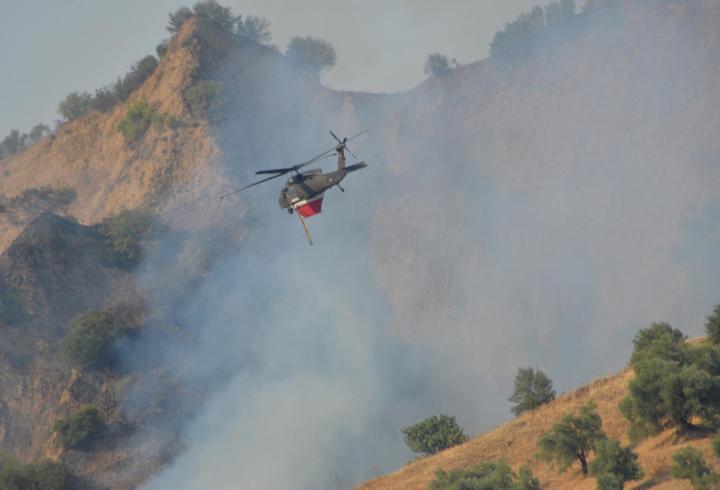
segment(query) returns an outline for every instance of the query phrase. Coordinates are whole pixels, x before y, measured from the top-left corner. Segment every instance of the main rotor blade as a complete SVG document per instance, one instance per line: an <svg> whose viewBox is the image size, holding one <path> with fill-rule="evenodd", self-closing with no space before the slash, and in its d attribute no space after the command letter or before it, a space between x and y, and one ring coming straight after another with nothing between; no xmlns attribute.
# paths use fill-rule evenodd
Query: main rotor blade
<svg viewBox="0 0 720 490"><path fill-rule="evenodd" d="M241 188L237 189L234 190L228 193L221 196L220 195L220 200L223 200L224 198L229 196L240 192L251 187L258 185L265 182L281 176L285 174L278 174L250 184Z"/></svg>
<svg viewBox="0 0 720 490"><path fill-rule="evenodd" d="M340 144L342 145L345 143L342 141L330 130L329 132L334 139Z"/></svg>
<svg viewBox="0 0 720 490"><path fill-rule="evenodd" d="M294 170L296 168L292 167L287 167L289 168L274 169L262 170L258 171L255 173L256 175L267 174L272 174L276 173L281 174L288 173Z"/></svg>
<svg viewBox="0 0 720 490"><path fill-rule="evenodd" d="M364 130L347 139L347 141L351 141L360 136L364 134L369 132L369 130Z"/></svg>

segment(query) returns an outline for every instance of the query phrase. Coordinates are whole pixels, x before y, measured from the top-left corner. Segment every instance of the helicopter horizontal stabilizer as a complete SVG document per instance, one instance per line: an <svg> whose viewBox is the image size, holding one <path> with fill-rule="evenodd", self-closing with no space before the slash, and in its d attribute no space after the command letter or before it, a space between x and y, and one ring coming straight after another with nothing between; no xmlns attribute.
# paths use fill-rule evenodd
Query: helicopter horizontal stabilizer
<svg viewBox="0 0 720 490"><path fill-rule="evenodd" d="M364 162L360 162L355 164L345 167L345 171L349 173L366 167L369 166Z"/></svg>
<svg viewBox="0 0 720 490"><path fill-rule="evenodd" d="M293 206L300 215L306 218L313 216L313 215L321 213L322 209L323 196L321 196L309 201L303 201L294 205Z"/></svg>

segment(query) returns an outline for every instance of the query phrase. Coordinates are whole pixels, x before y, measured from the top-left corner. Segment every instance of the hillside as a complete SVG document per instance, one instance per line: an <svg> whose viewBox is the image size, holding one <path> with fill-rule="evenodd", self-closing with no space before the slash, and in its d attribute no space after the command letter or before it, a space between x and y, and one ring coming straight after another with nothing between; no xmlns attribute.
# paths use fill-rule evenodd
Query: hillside
<svg viewBox="0 0 720 490"><path fill-rule="evenodd" d="M566 473L561 474L535 459L537 439L565 414L577 412L581 406L591 401L595 403L599 414L603 420L603 429L609 437L619 439L624 446L628 444L626 433L629 425L618 409L618 404L627 394L627 385L632 376L631 370L625 370L616 375L601 379L559 397L554 401L533 411L527 412L491 431L473 438L467 443L418 460L386 476L375 479L356 487L360 490L425 490L434 479L436 471L471 467L483 461L505 458L515 470L527 463L546 489L596 489L596 480L591 477L584 477L576 463ZM692 488L688 481L680 481L672 478L669 473L672 454L680 448L689 445L700 449L708 462L718 469L720 462L713 454L709 444L713 434L678 435L673 428L640 442L634 449L639 456L639 462L646 472L642 481L628 483L625 488L660 489Z"/></svg>

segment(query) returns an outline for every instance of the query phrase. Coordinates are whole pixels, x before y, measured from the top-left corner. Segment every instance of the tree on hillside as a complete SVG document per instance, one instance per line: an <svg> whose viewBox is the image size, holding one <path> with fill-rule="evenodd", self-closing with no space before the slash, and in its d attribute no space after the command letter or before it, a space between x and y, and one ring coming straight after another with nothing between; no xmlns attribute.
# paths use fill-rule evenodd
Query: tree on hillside
<svg viewBox="0 0 720 490"><path fill-rule="evenodd" d="M537 457L551 464L558 464L561 473L571 466L576 459L580 464L583 474L588 475L588 455L594 448L597 441L606 438L601 428L602 421L593 404L589 403L582 407L578 415L567 414L550 431L542 435L538 440L539 451Z"/></svg>
<svg viewBox="0 0 720 490"><path fill-rule="evenodd" d="M99 230L106 240L107 248L107 255L110 262L120 267L127 268L132 268L138 265L141 259L165 228L159 222L155 216L147 209L139 208L130 210L124 210L103 220L100 226Z"/></svg>
<svg viewBox="0 0 720 490"><path fill-rule="evenodd" d="M272 35L270 31L270 22L264 18L253 16L246 16L244 20L238 20L237 25L237 36L242 39L247 39L258 43L265 44L270 42L272 38Z"/></svg>
<svg viewBox="0 0 720 490"><path fill-rule="evenodd" d="M545 25L545 19L543 9L537 6L531 12L522 14L514 21L507 24L503 30L496 33L490 45L490 55L494 58L501 58L510 60L517 59L523 59L532 55L540 33Z"/></svg>
<svg viewBox="0 0 720 490"><path fill-rule="evenodd" d="M296 36L291 39L287 48L287 57L299 66L311 69L319 72L335 65L337 56L334 47L327 41L309 36L301 37Z"/></svg>
<svg viewBox="0 0 720 490"><path fill-rule="evenodd" d="M169 14L168 24L166 28L170 33L176 33L182 26L193 14L191 10L187 7L181 7L177 10Z"/></svg>
<svg viewBox="0 0 720 490"><path fill-rule="evenodd" d="M626 481L637 480L641 479L643 475L642 469L638 463L638 456L629 448L622 448L617 440L613 439L601 439L596 442L595 446L596 458L589 464L589 473L598 479L598 490L621 490Z"/></svg>
<svg viewBox="0 0 720 490"><path fill-rule="evenodd" d="M641 358L656 357L669 361L682 362L685 360L687 352L685 341L687 337L679 330L674 328L666 322L653 323L648 327L640 330L633 339L634 350L632 354L630 364L635 365Z"/></svg>
<svg viewBox="0 0 720 490"><path fill-rule="evenodd" d="M419 423L402 429L406 444L415 453L434 454L444 449L466 442L468 438L457 423L455 417L444 415L430 417Z"/></svg>
<svg viewBox="0 0 720 490"><path fill-rule="evenodd" d="M671 474L674 478L684 479L688 479L696 490L707 490L714 488L719 479L718 475L707 465L701 453L693 447L687 446L675 452L672 457Z"/></svg>
<svg viewBox="0 0 720 490"><path fill-rule="evenodd" d="M48 125L41 123L39 123L32 128L28 134L30 145L40 140L46 136L50 134L50 129Z"/></svg>
<svg viewBox="0 0 720 490"><path fill-rule="evenodd" d="M555 395L552 381L541 370L528 367L526 368L519 368L514 380L514 391L512 395L508 400L515 404L510 410L516 415L520 415L522 412L533 409L554 399Z"/></svg>
<svg viewBox="0 0 720 490"><path fill-rule="evenodd" d="M72 490L78 488L78 483L76 479L64 465L45 459L36 463L26 464L20 463L3 454L0 458L0 489L9 490Z"/></svg>
<svg viewBox="0 0 720 490"><path fill-rule="evenodd" d="M143 58L132 65L128 73L121 79L116 82L114 89L114 94L116 98L122 101L127 100L134 90L140 86L154 71L158 64L158 60L153 55L148 55Z"/></svg>
<svg viewBox="0 0 720 490"><path fill-rule="evenodd" d="M428 56L424 65L423 72L425 75L432 76L439 76L448 73L458 66L457 62L454 58L450 60L447 55L439 53L433 53Z"/></svg>
<svg viewBox="0 0 720 490"><path fill-rule="evenodd" d="M62 446L66 448L80 448L84 447L89 443L102 431L104 424L102 417L96 407L89 405L73 413L66 417L58 419L53 426L54 431L57 432L59 441Z"/></svg>
<svg viewBox="0 0 720 490"><path fill-rule="evenodd" d="M3 156L7 156L15 154L25 149L27 142L27 136L16 129L13 129L3 140L0 144L0 152Z"/></svg>
<svg viewBox="0 0 720 490"><path fill-rule="evenodd" d="M193 4L193 14L200 18L204 19L210 23L216 28L229 33L233 33L240 18L233 15L232 8L223 6L215 0L203 0Z"/></svg>
<svg viewBox="0 0 720 490"><path fill-rule="evenodd" d="M576 10L576 5L574 0L560 0L549 3L544 9L545 19L547 26L551 26L557 24L561 24L573 18Z"/></svg>
<svg viewBox="0 0 720 490"><path fill-rule="evenodd" d="M92 109L92 104L93 100L92 95L86 92L73 92L68 94L64 100L59 103L58 112L67 122L73 120L84 115Z"/></svg>
<svg viewBox="0 0 720 490"><path fill-rule="evenodd" d="M705 325L705 329L708 340L714 344L720 344L720 303L714 307L713 314L708 317Z"/></svg>

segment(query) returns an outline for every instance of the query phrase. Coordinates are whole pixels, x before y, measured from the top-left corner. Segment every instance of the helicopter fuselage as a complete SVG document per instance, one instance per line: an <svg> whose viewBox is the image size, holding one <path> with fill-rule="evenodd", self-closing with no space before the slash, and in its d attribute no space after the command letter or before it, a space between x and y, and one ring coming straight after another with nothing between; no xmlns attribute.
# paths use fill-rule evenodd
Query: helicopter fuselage
<svg viewBox="0 0 720 490"><path fill-rule="evenodd" d="M342 189L339 185L350 172L363 168L368 165L361 161L360 163L341 169L325 173L323 173L318 169L299 173L289 178L279 195L279 204L282 209L293 209L300 203L310 201L317 197L322 195L327 189L337 186Z"/></svg>

